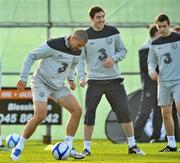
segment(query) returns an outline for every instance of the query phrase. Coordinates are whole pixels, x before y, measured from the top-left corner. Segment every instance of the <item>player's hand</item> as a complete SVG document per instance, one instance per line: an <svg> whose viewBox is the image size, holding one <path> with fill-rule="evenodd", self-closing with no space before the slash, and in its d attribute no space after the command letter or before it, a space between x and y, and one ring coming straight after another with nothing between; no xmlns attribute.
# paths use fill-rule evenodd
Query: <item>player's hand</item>
<svg viewBox="0 0 180 163"><path fill-rule="evenodd" d="M69 82L70 88L71 90L75 90L76 86L75 82L72 80L67 81Z"/></svg>
<svg viewBox="0 0 180 163"><path fill-rule="evenodd" d="M155 71L154 71L150 73L150 76L152 80L157 80L158 78L158 73Z"/></svg>
<svg viewBox="0 0 180 163"><path fill-rule="evenodd" d="M19 80L16 86L19 91L23 91L25 88L27 83L24 81Z"/></svg>
<svg viewBox="0 0 180 163"><path fill-rule="evenodd" d="M87 83L86 80L80 80L80 86L84 88Z"/></svg>
<svg viewBox="0 0 180 163"><path fill-rule="evenodd" d="M112 68L114 63L114 60L112 58L108 58L103 61L103 65L107 68Z"/></svg>

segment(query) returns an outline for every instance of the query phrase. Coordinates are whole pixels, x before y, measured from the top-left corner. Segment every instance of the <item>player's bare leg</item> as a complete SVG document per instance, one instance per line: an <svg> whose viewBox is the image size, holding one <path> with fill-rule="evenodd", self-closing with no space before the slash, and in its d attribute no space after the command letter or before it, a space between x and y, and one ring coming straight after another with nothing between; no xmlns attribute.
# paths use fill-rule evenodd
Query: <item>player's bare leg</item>
<svg viewBox="0 0 180 163"><path fill-rule="evenodd" d="M70 112L70 116L68 122L67 121L66 132L66 140L65 140L68 144L71 149L71 154L70 156L76 159L80 159L84 158L84 156L78 153L73 147L73 138L78 128L82 112L82 110L78 102L74 96L72 95L67 95L69 96L64 96L62 97L58 100L58 104L62 106L67 110Z"/></svg>
<svg viewBox="0 0 180 163"><path fill-rule="evenodd" d="M47 102L35 102L34 105L34 116L29 120L25 126L23 133L19 140L17 145L16 146L12 151L11 156L10 156L12 160L19 160L20 156L21 155L24 148L24 146L26 142L27 139L30 138L30 137L34 132L39 124L46 118L47 114Z"/></svg>
<svg viewBox="0 0 180 163"><path fill-rule="evenodd" d="M174 123L172 115L172 106L168 105L166 106L164 106L161 108L163 120L165 127L167 135L168 144L167 145L164 149L160 150L160 152L172 152L177 151L176 140L175 142L174 127Z"/></svg>

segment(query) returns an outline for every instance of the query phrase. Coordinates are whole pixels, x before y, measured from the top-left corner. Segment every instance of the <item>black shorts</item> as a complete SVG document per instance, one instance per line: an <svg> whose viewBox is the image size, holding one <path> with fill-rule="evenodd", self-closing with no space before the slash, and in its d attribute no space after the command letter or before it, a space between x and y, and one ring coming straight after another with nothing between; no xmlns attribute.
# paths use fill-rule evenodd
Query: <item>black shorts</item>
<svg viewBox="0 0 180 163"><path fill-rule="evenodd" d="M131 122L131 119L128 107L128 100L126 92L123 83L122 85L123 79L113 79L111 80L88 80L88 87L87 87L85 103L86 107L86 111L85 115L84 124L89 125L94 125L95 123L95 116L97 107L100 101L104 93L105 95L105 96L112 108L112 109L115 113L120 124L121 123L126 123Z"/></svg>

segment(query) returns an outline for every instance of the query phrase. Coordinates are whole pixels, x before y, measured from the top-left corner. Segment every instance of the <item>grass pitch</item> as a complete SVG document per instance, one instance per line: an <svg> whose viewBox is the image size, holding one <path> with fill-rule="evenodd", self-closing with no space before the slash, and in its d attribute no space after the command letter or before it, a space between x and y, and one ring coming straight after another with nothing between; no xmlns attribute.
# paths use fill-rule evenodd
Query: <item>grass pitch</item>
<svg viewBox="0 0 180 163"><path fill-rule="evenodd" d="M137 145L147 154L144 156L128 155L127 152L127 144L113 144L107 140L94 140L92 144L92 151L91 149L92 154L91 156L87 156L85 159L81 160L74 160L73 158L69 158L65 160L58 161L53 158L51 154L51 150L46 150L48 151L43 150L48 146L44 144L39 140L40 141L29 141L26 145L20 160L19 163L53 163L60 162L65 163L63 162L70 163L81 163L79 162L86 163L179 163L180 161L180 154L179 152L169 153L159 153L158 151L162 149L166 144L167 143L157 143L151 144L147 143ZM0 153L0 163L12 163L13 161L9 159L10 153L10 151L5 151L1 150ZM80 140L74 142L74 146L80 153L83 147L83 142ZM57 142L58 141L52 141L53 144ZM178 145L180 146L179 142Z"/></svg>

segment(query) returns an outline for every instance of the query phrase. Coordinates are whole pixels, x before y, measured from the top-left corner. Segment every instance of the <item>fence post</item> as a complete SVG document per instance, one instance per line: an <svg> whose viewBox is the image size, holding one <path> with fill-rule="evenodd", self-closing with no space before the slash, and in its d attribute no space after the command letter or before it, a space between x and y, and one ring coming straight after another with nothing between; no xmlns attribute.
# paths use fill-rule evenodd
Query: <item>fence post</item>
<svg viewBox="0 0 180 163"><path fill-rule="evenodd" d="M52 26L51 21L51 1L49 0L47 0L47 6L48 16L48 20L47 35L47 39L50 39L50 30ZM46 125L46 135L43 136L43 143L48 144L52 143L51 142L51 125Z"/></svg>

